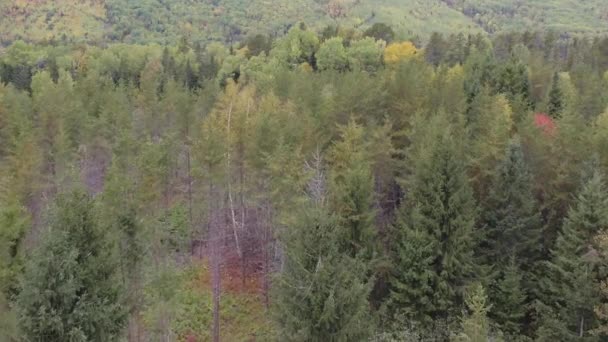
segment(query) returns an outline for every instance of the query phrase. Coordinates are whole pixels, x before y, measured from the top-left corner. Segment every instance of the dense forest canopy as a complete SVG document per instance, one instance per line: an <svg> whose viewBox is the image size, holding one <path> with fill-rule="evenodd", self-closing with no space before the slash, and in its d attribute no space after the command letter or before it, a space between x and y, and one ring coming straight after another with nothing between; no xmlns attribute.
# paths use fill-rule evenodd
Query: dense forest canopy
<svg viewBox="0 0 608 342"><path fill-rule="evenodd" d="M471 341L608 341L608 39L605 35L606 5L599 1L309 1L201 1L196 0L16 1L1 2L0 32L5 45L0 52L0 341Z"/></svg>
<svg viewBox="0 0 608 342"><path fill-rule="evenodd" d="M34 42L84 42L95 44L110 42L171 44L185 35L192 41L204 44L211 41L232 42L257 34L277 36L283 34L295 23L303 21L312 27L320 29L330 24L365 29L376 23L386 23L392 26L400 39L427 39L432 32L495 33L526 30L552 30L561 35L606 33L608 29L608 8L604 0L499 0L263 0L5 0L0 3L0 41L5 45L17 39Z"/></svg>

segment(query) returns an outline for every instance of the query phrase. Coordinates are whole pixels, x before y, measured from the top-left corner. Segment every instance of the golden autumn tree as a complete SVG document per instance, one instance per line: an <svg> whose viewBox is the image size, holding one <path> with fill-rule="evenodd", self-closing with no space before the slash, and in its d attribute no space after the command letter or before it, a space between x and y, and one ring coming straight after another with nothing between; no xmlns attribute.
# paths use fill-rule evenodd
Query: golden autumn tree
<svg viewBox="0 0 608 342"><path fill-rule="evenodd" d="M384 59L385 63L390 64L394 64L404 60L410 59L419 55L419 51L413 43L409 41L403 41L405 42L400 42L389 44L386 48L384 52Z"/></svg>

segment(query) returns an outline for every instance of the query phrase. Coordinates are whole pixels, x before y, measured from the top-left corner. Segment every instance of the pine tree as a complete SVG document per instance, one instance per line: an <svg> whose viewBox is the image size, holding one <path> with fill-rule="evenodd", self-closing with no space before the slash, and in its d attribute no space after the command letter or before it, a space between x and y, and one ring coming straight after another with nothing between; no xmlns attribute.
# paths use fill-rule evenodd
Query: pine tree
<svg viewBox="0 0 608 342"><path fill-rule="evenodd" d="M59 196L56 202L57 208L48 232L41 246L27 264L21 291L17 300L22 330L31 340L58 341L106 341L115 339L122 330L125 317L125 313L120 302L120 288L115 278L116 263L113 257L114 248L107 239L103 228L98 225L94 210L95 204L88 194L75 189L72 193Z"/></svg>
<svg viewBox="0 0 608 342"><path fill-rule="evenodd" d="M337 231L339 227L337 218L327 212L321 203L309 204L299 211L297 222L285 232L282 238L286 252L283 270L276 281L274 288L275 292L275 318L278 325L280 339L292 341L363 341L370 334L370 322L368 298L371 286L365 279L366 267L356 259L340 252Z"/></svg>
<svg viewBox="0 0 608 342"><path fill-rule="evenodd" d="M585 183L568 214L556 242L555 248L552 252L553 258L547 265L548 278L543 287L549 293L544 303L550 305L561 324L560 334L562 339L572 339L579 337L589 336L589 332L593 327L594 321L593 308L597 305L599 284L597 265L597 252L594 246L594 239L597 234L608 226L608 197L602 175L596 171L592 177Z"/></svg>
<svg viewBox="0 0 608 342"><path fill-rule="evenodd" d="M563 97L564 95L560 87L559 82L559 74L555 73L553 77L553 81L551 89L548 95L549 96L548 103L548 114L554 118L558 118L561 114L563 107Z"/></svg>

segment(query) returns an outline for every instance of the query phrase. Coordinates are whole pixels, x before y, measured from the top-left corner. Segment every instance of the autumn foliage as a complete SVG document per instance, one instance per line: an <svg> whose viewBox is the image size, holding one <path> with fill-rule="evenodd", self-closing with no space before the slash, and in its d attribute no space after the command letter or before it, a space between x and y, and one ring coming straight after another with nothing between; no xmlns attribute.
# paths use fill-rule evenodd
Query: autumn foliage
<svg viewBox="0 0 608 342"><path fill-rule="evenodd" d="M536 127L542 130L545 134L549 135L553 135L555 132L557 127L553 119L548 115L544 113L536 113L534 117L534 123Z"/></svg>
<svg viewBox="0 0 608 342"><path fill-rule="evenodd" d="M419 51L413 43L409 41L403 41L405 42L395 43L389 44L386 48L384 54L384 59L385 63L390 64L394 64L399 62L405 60L412 58L417 55Z"/></svg>

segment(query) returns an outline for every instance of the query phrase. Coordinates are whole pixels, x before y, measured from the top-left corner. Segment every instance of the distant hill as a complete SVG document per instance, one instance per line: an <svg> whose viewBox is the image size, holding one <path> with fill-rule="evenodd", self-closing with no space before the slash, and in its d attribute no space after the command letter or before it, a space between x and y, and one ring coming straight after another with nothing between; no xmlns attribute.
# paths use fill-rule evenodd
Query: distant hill
<svg viewBox="0 0 608 342"><path fill-rule="evenodd" d="M302 21L317 29L332 24L365 27L375 22L384 22L393 26L398 35L403 38L418 35L425 39L432 31L447 32L481 32L496 33L505 31L529 29L534 30L551 29L561 33L608 33L608 1L603 0L349 0L0 0L0 40L5 44L18 39L36 42L66 40L80 42L99 42L118 41L136 43L169 43L187 34L193 41L236 40L248 35L258 33L279 35L295 22Z"/></svg>

